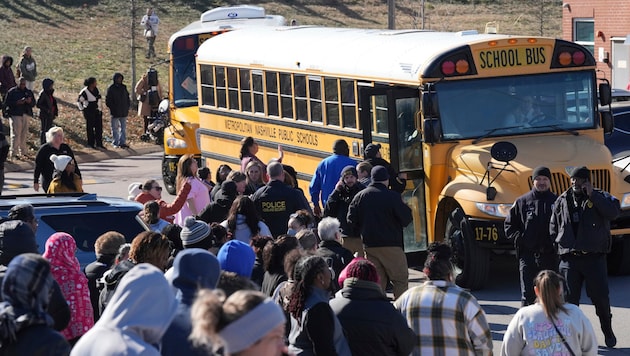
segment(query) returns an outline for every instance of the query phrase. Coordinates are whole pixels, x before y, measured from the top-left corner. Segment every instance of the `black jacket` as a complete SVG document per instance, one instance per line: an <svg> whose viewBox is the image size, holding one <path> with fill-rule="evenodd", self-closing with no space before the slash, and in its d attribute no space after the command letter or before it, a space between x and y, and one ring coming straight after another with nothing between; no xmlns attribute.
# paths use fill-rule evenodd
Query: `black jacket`
<svg viewBox="0 0 630 356"><path fill-rule="evenodd" d="M337 279L344 267L346 267L350 261L354 258L353 253L349 250L343 247L338 241L330 240L320 241L319 247L316 252L317 254L325 259L329 267L333 268L334 274L333 279L334 291L338 290L340 286L337 284Z"/></svg>
<svg viewBox="0 0 630 356"><path fill-rule="evenodd" d="M102 315L106 307L114 293L120 281L135 265L131 260L125 260L112 267L110 273L103 278L104 282L103 288L100 292L99 301L99 315Z"/></svg>
<svg viewBox="0 0 630 356"><path fill-rule="evenodd" d="M100 316L99 311L99 302L100 290L97 285L97 281L101 278L106 271L111 268L115 260L116 255L99 255L96 260L85 267L84 272L88 280L88 286L94 314L94 321L97 322Z"/></svg>
<svg viewBox="0 0 630 356"><path fill-rule="evenodd" d="M377 157L365 158L365 161L369 162L373 167L380 165L386 168L390 177L389 182L389 186L391 190L401 193L404 191L406 184L406 180L398 178L398 173L389 162L382 158Z"/></svg>
<svg viewBox="0 0 630 356"><path fill-rule="evenodd" d="M63 142L58 150L49 143L44 143L39 149L35 158L34 181L36 184L39 180L40 174L42 177L42 185L44 192L47 192L49 186L52 180L54 171L54 165L50 158L51 154L62 155L67 155L74 158L74 154L71 148ZM74 161L75 165L75 173L81 176L79 168L75 159Z"/></svg>
<svg viewBox="0 0 630 356"><path fill-rule="evenodd" d="M268 226L273 236L276 237L287 232L287 225L290 215L298 210L304 209L310 211L308 204L299 191L278 180L272 180L265 186L257 190L251 197L255 205L258 212Z"/></svg>
<svg viewBox="0 0 630 356"><path fill-rule="evenodd" d="M510 212L505 221L504 226L506 237L513 240L514 244L517 249L536 252L549 253L554 252L553 242L549 235L549 223L551 218L553 205L558 197L551 191L539 192L533 189L531 191L518 198L510 210Z"/></svg>
<svg viewBox="0 0 630 356"><path fill-rule="evenodd" d="M344 286L329 303L333 311L342 325L349 345L353 355L409 355L413 349L417 338L415 332L409 328L405 319L386 297L378 284L353 278L345 279Z"/></svg>
<svg viewBox="0 0 630 356"><path fill-rule="evenodd" d="M67 302L61 291L59 284L55 281L53 281L53 285L51 289L51 295L47 311L52 318L54 322L53 328L58 331L64 330L70 322L71 312ZM7 267L3 265L0 265L0 287L6 273ZM0 301L2 301L1 294L0 296Z"/></svg>
<svg viewBox="0 0 630 356"><path fill-rule="evenodd" d="M403 237L403 228L412 222L412 216L411 209L403 202L400 194L394 191L390 190L381 183L372 183L365 189L359 192L350 203L347 220L353 236L361 236L363 242L366 247L398 247L404 248Z"/></svg>
<svg viewBox="0 0 630 356"><path fill-rule="evenodd" d="M341 231L344 236L352 236L346 219L350 203L356 194L366 187L362 184L358 182L351 188L344 184L342 185L338 185L328 198L324 208L324 217L334 217L338 219L340 223Z"/></svg>
<svg viewBox="0 0 630 356"><path fill-rule="evenodd" d="M71 348L69 344L61 333L45 325L40 324L27 327L17 333L17 342L0 346L0 355L5 355L9 356L18 355L64 356L70 354Z"/></svg>
<svg viewBox="0 0 630 356"><path fill-rule="evenodd" d="M8 106L10 115L13 116L20 116L26 114L32 116L33 114L33 107L35 106L36 102L34 95L32 91L28 89L20 89L18 84L18 86L11 88L8 92L5 101L6 106ZM30 104L28 103L24 103L18 104L18 101L24 98L30 98L31 100Z"/></svg>
<svg viewBox="0 0 630 356"><path fill-rule="evenodd" d="M557 244L558 254L563 255L575 251L582 251L598 253L609 253L611 244L610 221L615 219L620 213L620 203L615 197L606 192L599 190L594 190L588 199L575 201L573 191L571 187L556 200L550 226L550 236ZM574 216L579 217L579 222L572 220Z"/></svg>
<svg viewBox="0 0 630 356"><path fill-rule="evenodd" d="M116 83L116 78L119 77L124 78L122 74L116 72L113 77L113 83L108 87L106 95L106 106L109 108L111 116L115 118L123 117L127 117L131 103L130 99L130 95L125 85L121 83Z"/></svg>
<svg viewBox="0 0 630 356"><path fill-rule="evenodd" d="M214 222L220 223L226 219L233 202L237 196L236 184L232 181L224 181L214 197L214 200L209 205L202 209L198 216L198 219L210 224Z"/></svg>
<svg viewBox="0 0 630 356"><path fill-rule="evenodd" d="M36 105L40 110L39 116L41 120L46 119L51 120L58 116L58 108L57 99L53 95L55 90L51 88L52 84L52 80L46 78L44 81L48 87L44 87L43 91L40 91L38 99Z"/></svg>

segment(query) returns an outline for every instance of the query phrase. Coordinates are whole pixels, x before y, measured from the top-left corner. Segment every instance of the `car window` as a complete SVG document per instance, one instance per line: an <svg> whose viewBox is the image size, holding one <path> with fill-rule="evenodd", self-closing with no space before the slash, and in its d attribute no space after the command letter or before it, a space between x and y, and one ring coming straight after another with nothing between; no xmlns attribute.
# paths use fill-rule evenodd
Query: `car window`
<svg viewBox="0 0 630 356"><path fill-rule="evenodd" d="M626 131L630 131L630 112L625 112L622 114L614 115L614 120L615 128L617 128Z"/></svg>
<svg viewBox="0 0 630 356"><path fill-rule="evenodd" d="M94 252L94 243L99 236L108 231L114 230L123 234L129 243L138 233L144 231L144 227L137 219L137 212L133 211L127 212L113 212L89 214L78 214L46 215L39 218L53 230L59 232L66 232L74 237L79 250L87 252Z"/></svg>

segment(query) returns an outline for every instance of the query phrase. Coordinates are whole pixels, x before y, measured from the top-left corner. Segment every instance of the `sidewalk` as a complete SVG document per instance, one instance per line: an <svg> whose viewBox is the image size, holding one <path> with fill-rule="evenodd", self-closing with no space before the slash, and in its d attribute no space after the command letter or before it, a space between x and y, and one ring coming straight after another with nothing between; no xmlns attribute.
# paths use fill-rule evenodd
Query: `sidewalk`
<svg viewBox="0 0 630 356"><path fill-rule="evenodd" d="M96 162L104 160L120 158L131 156L135 156L158 152L162 151L164 147L153 144L145 143L131 145L129 149L117 149L110 146L107 149L99 150L82 147L80 150L74 151L75 157L78 163ZM5 164L5 173L29 170L34 169L34 161L7 161Z"/></svg>

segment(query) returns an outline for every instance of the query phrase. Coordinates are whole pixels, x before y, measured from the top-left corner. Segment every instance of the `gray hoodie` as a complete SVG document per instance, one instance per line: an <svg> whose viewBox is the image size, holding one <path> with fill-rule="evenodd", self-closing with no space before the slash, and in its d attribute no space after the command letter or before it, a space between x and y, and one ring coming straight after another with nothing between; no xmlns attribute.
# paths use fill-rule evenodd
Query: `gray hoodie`
<svg viewBox="0 0 630 356"><path fill-rule="evenodd" d="M177 304L172 289L164 277L163 273L155 267L145 262L132 268L123 278L98 322L79 341L72 350L71 355L82 355L102 356L119 355L160 355L157 346L172 320L176 312Z"/></svg>

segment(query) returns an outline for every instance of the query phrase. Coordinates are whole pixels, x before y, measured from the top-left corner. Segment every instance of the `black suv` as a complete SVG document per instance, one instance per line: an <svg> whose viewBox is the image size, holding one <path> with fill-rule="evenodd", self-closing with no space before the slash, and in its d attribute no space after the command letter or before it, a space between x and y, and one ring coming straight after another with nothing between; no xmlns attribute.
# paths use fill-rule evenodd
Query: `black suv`
<svg viewBox="0 0 630 356"><path fill-rule="evenodd" d="M604 135L605 144L609 149L613 157L621 157L630 155L630 101L620 101L611 103L611 109L614 120L614 129L612 133ZM603 110L607 110L607 107L603 107Z"/></svg>
<svg viewBox="0 0 630 356"><path fill-rule="evenodd" d="M83 267L96 259L94 251L94 242L102 234L108 231L117 231L124 235L128 243L139 233L148 229L137 214L142 210L142 205L136 202L128 201L120 198L98 197L94 194L82 193L74 193L53 196L40 194L26 195L0 196L0 217L6 218L11 207L20 204L31 204L34 208L34 213L39 222L36 237L40 253L43 253L46 240L56 232L65 232L74 237L78 248L76 256Z"/></svg>

